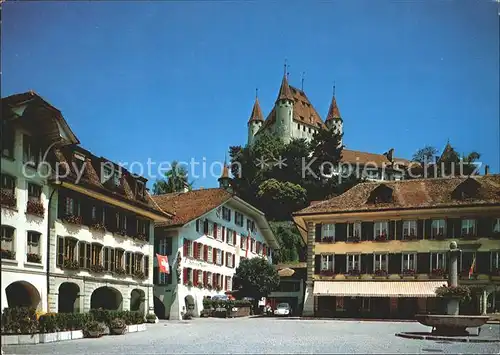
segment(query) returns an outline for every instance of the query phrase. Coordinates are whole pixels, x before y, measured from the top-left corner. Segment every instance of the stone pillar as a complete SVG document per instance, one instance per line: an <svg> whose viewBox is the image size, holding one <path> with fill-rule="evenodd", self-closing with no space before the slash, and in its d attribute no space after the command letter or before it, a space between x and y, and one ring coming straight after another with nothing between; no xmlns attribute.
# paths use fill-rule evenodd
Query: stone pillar
<svg viewBox="0 0 500 355"><path fill-rule="evenodd" d="M483 290L483 293L481 298L481 302L482 308L481 306L482 315L486 315L487 313L487 299L488 295L486 290Z"/></svg>
<svg viewBox="0 0 500 355"><path fill-rule="evenodd" d="M315 230L315 223L309 222L307 225L307 261L306 263L307 271L306 288L304 298L303 316L309 317L314 316L314 297L313 293L314 279L313 281L314 273L314 263L315 257L314 252Z"/></svg>
<svg viewBox="0 0 500 355"><path fill-rule="evenodd" d="M449 257L450 261L449 266L449 270L448 281L450 287L458 287L458 256L460 252L456 242L452 241L450 244ZM447 315L459 315L459 300L455 298L448 299L447 310Z"/></svg>

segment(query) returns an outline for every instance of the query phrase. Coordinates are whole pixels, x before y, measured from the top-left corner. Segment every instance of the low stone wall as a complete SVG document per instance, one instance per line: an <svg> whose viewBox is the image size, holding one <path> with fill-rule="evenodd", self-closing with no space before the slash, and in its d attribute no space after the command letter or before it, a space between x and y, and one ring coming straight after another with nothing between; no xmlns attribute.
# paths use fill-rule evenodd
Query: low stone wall
<svg viewBox="0 0 500 355"><path fill-rule="evenodd" d="M241 317L250 316L250 307L236 307L237 309L237 311L232 311L231 313L231 317Z"/></svg>
<svg viewBox="0 0 500 355"><path fill-rule="evenodd" d="M82 339L84 336L82 330L77 330L73 331L67 331L50 333L21 335L1 335L1 345L22 345L33 344L46 343L79 339ZM131 325L127 326L125 333L141 332L146 330L146 324L139 324L137 325Z"/></svg>

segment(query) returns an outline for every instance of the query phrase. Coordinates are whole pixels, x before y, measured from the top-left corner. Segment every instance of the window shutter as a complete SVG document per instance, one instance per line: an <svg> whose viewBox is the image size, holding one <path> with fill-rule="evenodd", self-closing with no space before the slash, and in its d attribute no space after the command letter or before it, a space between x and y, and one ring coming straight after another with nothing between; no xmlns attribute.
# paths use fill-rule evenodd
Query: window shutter
<svg viewBox="0 0 500 355"><path fill-rule="evenodd" d="M64 261L64 238L59 236L57 238L57 248L58 252L57 259L57 266L62 266Z"/></svg>
<svg viewBox="0 0 500 355"><path fill-rule="evenodd" d="M263 255L266 256L267 256L267 248L265 244L263 244Z"/></svg>
<svg viewBox="0 0 500 355"><path fill-rule="evenodd" d="M364 273L372 274L373 272L373 254L362 254L361 257L361 272Z"/></svg>
<svg viewBox="0 0 500 355"><path fill-rule="evenodd" d="M321 240L322 224L316 224L315 235L315 240L316 242L320 242Z"/></svg>
<svg viewBox="0 0 500 355"><path fill-rule="evenodd" d="M223 250L221 252L221 258L220 265L224 266L222 265L224 265L224 260L225 254Z"/></svg>
<svg viewBox="0 0 500 355"><path fill-rule="evenodd" d="M115 251L112 247L110 250L110 271L114 271L115 269Z"/></svg>
<svg viewBox="0 0 500 355"><path fill-rule="evenodd" d="M205 271L203 271L203 285L206 285L207 283L207 272Z"/></svg>
<svg viewBox="0 0 500 355"><path fill-rule="evenodd" d="M392 254L388 254L388 272L391 274L397 274L401 273L402 263L402 254L400 253L396 253Z"/></svg>
<svg viewBox="0 0 500 355"><path fill-rule="evenodd" d="M214 228L213 233L215 234L212 236L216 239L218 239L218 228L217 223L214 223L213 228Z"/></svg>
<svg viewBox="0 0 500 355"><path fill-rule="evenodd" d="M186 257L188 256L188 241L185 237L184 239L183 246L183 256Z"/></svg>
<svg viewBox="0 0 500 355"><path fill-rule="evenodd" d="M225 240L225 234L226 230L224 226L222 226L222 237L221 239L223 243Z"/></svg>
<svg viewBox="0 0 500 355"><path fill-rule="evenodd" d="M428 219L429 220L424 220L424 239L431 239L431 232L432 224L432 220Z"/></svg>
<svg viewBox="0 0 500 355"><path fill-rule="evenodd" d="M419 239L423 239L423 220L417 220L417 238Z"/></svg>
<svg viewBox="0 0 500 355"><path fill-rule="evenodd" d="M237 238L236 235L236 231L233 231L233 245L236 245Z"/></svg>
<svg viewBox="0 0 500 355"><path fill-rule="evenodd" d="M478 273L480 273L487 274L490 270L490 252L476 252L476 269Z"/></svg>
<svg viewBox="0 0 500 355"><path fill-rule="evenodd" d="M315 255L315 272L313 273L318 274L319 274L321 269L321 255Z"/></svg>
<svg viewBox="0 0 500 355"><path fill-rule="evenodd" d="M397 221L396 222L396 240L402 240L403 238L403 221L401 220Z"/></svg>
<svg viewBox="0 0 500 355"><path fill-rule="evenodd" d="M159 267L154 267L153 270L153 284L160 284L159 275Z"/></svg>
<svg viewBox="0 0 500 355"><path fill-rule="evenodd" d="M207 219L205 219L204 224L204 234L207 235L208 235L209 227L209 223Z"/></svg>
<svg viewBox="0 0 500 355"><path fill-rule="evenodd" d="M430 254L428 253L418 253L417 256L417 267L418 273L430 273Z"/></svg>
<svg viewBox="0 0 500 355"><path fill-rule="evenodd" d="M199 270L195 270L197 269L193 270L193 286L197 286L198 284L198 274Z"/></svg>
<svg viewBox="0 0 500 355"><path fill-rule="evenodd" d="M335 269L336 273L342 274L346 273L346 258L347 258L345 254L338 254L340 255L335 255Z"/></svg>
<svg viewBox="0 0 500 355"><path fill-rule="evenodd" d="M389 230L388 237L389 235L389 240L394 240L396 239L395 232L396 221L389 221Z"/></svg>
<svg viewBox="0 0 500 355"><path fill-rule="evenodd" d="M149 256L144 256L144 273L146 277L149 277Z"/></svg>
<svg viewBox="0 0 500 355"><path fill-rule="evenodd" d="M227 292L228 288L227 281L227 277L224 277L224 288Z"/></svg>
<svg viewBox="0 0 500 355"><path fill-rule="evenodd" d="M232 254L232 268L236 267L235 266L235 254Z"/></svg>
<svg viewBox="0 0 500 355"><path fill-rule="evenodd" d="M200 230L200 221L198 218L196 221L196 232L199 232Z"/></svg>
<svg viewBox="0 0 500 355"><path fill-rule="evenodd" d="M198 244L197 242L193 242L193 257L196 259L198 259Z"/></svg>
<svg viewBox="0 0 500 355"><path fill-rule="evenodd" d="M477 221L478 226L477 227L477 236L481 238L486 238L491 237L493 228L493 222L491 218L485 217L479 217Z"/></svg>
<svg viewBox="0 0 500 355"><path fill-rule="evenodd" d="M218 249L217 248L213 248L212 253L212 261L210 261L214 264L216 264L217 252Z"/></svg>
<svg viewBox="0 0 500 355"><path fill-rule="evenodd" d="M185 268L183 270L183 279L184 283L187 283L188 281L188 270L189 269Z"/></svg>
<svg viewBox="0 0 500 355"><path fill-rule="evenodd" d="M213 273L212 276L212 287L214 287L215 289L216 285L217 274Z"/></svg>
<svg viewBox="0 0 500 355"><path fill-rule="evenodd" d="M204 255L203 259L204 261L208 261L208 247L206 244L204 247Z"/></svg>

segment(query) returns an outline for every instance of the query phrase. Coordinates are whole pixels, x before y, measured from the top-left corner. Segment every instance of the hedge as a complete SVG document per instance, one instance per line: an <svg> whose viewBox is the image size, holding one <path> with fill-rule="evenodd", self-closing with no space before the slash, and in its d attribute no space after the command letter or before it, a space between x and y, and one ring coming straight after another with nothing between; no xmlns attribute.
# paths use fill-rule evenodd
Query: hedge
<svg viewBox="0 0 500 355"><path fill-rule="evenodd" d="M251 307L251 302L247 300L220 300L204 299L203 302L204 309L219 308L225 308L229 310L233 308L234 307Z"/></svg>
<svg viewBox="0 0 500 355"><path fill-rule="evenodd" d="M144 316L141 312L131 311L116 311L92 309L89 313L48 313L40 315L38 319L35 308L17 307L15 308L4 308L2 315L2 333L9 334L21 334L50 333L59 331L82 330L86 324L92 321L97 321L102 322L109 326L112 320L116 318L123 319L127 325L136 324L142 324L144 321Z"/></svg>

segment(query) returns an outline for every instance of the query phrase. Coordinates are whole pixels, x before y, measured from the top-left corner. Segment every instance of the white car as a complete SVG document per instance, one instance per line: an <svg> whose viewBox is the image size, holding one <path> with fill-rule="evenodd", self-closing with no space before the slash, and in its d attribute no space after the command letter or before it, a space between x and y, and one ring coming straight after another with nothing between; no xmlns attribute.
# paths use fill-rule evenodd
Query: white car
<svg viewBox="0 0 500 355"><path fill-rule="evenodd" d="M287 316L291 315L291 308L289 304L287 303L279 303L274 313L275 316Z"/></svg>

